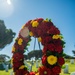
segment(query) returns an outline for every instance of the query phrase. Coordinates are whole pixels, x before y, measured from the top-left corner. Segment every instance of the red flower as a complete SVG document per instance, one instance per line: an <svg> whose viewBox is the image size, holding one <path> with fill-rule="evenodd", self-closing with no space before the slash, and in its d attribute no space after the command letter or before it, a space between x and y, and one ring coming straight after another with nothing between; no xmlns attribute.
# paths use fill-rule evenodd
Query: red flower
<svg viewBox="0 0 75 75"><path fill-rule="evenodd" d="M61 53L63 49L61 45L56 45L55 51L58 51L56 52Z"/></svg>
<svg viewBox="0 0 75 75"><path fill-rule="evenodd" d="M47 33L50 34L60 34L60 31L58 30L59 29L54 26L51 26Z"/></svg>
<svg viewBox="0 0 75 75"><path fill-rule="evenodd" d="M37 19L36 19L39 23L43 21L43 18L39 18Z"/></svg>
<svg viewBox="0 0 75 75"><path fill-rule="evenodd" d="M26 69L23 73L23 75L30 75L28 71Z"/></svg>
<svg viewBox="0 0 75 75"><path fill-rule="evenodd" d="M48 44L46 45L45 45L43 49L43 53L46 53L48 51L55 51L55 47L54 44Z"/></svg>
<svg viewBox="0 0 75 75"><path fill-rule="evenodd" d="M15 62L13 65L14 69L18 69L22 64L23 66L23 62Z"/></svg>
<svg viewBox="0 0 75 75"><path fill-rule="evenodd" d="M59 57L58 60L59 65L61 65L62 66L65 62L63 57Z"/></svg>
<svg viewBox="0 0 75 75"><path fill-rule="evenodd" d="M28 71L23 69L18 69L20 70L16 70L15 75L30 75Z"/></svg>
<svg viewBox="0 0 75 75"><path fill-rule="evenodd" d="M58 66L54 66L56 67L52 68L53 73L58 74L61 72L61 68Z"/></svg>
<svg viewBox="0 0 75 75"><path fill-rule="evenodd" d="M53 51L55 50L55 48L54 44L49 44L48 45L47 44L48 50Z"/></svg>
<svg viewBox="0 0 75 75"><path fill-rule="evenodd" d="M42 49L43 53L46 53L47 50L47 46L44 46L43 51Z"/></svg>
<svg viewBox="0 0 75 75"><path fill-rule="evenodd" d="M30 72L30 75L35 75L35 72Z"/></svg>
<svg viewBox="0 0 75 75"><path fill-rule="evenodd" d="M43 35L43 31L40 29L36 29L37 33L38 36L42 37Z"/></svg>
<svg viewBox="0 0 75 75"><path fill-rule="evenodd" d="M32 26L30 25L32 20L30 20L24 25L27 27Z"/></svg>
<svg viewBox="0 0 75 75"><path fill-rule="evenodd" d="M51 41L52 41L52 37L51 36L47 36L42 38L42 43L41 41L42 45L46 45L47 44Z"/></svg>
<svg viewBox="0 0 75 75"><path fill-rule="evenodd" d="M21 75L21 74L20 70L16 70L15 75Z"/></svg>
<svg viewBox="0 0 75 75"><path fill-rule="evenodd" d="M42 64L45 65L47 61L45 60L47 60L47 56L45 55L43 55L42 60Z"/></svg>
<svg viewBox="0 0 75 75"><path fill-rule="evenodd" d="M51 75L51 70L48 68L44 66L43 66L39 68L39 75Z"/></svg>
<svg viewBox="0 0 75 75"><path fill-rule="evenodd" d="M21 53L15 53L13 56L13 62L21 61L24 57L25 56Z"/></svg>
<svg viewBox="0 0 75 75"><path fill-rule="evenodd" d="M59 39L54 39L53 41L54 45L61 45L61 40Z"/></svg>
<svg viewBox="0 0 75 75"><path fill-rule="evenodd" d="M16 43L15 42L14 47L17 51L18 49L18 44Z"/></svg>

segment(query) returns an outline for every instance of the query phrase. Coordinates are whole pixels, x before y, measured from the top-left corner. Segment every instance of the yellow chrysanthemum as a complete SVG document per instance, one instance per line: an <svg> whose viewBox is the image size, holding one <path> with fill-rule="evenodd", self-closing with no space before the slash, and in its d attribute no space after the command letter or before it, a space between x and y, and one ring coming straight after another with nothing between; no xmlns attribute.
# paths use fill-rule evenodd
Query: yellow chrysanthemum
<svg viewBox="0 0 75 75"><path fill-rule="evenodd" d="M19 38L18 43L20 45L22 45L23 39Z"/></svg>
<svg viewBox="0 0 75 75"><path fill-rule="evenodd" d="M13 45L12 50L12 52L15 52L15 47Z"/></svg>
<svg viewBox="0 0 75 75"><path fill-rule="evenodd" d="M41 37L39 37L38 40L40 43L42 41Z"/></svg>
<svg viewBox="0 0 75 75"><path fill-rule="evenodd" d="M32 23L32 27L36 27L40 24L36 21L33 21Z"/></svg>
<svg viewBox="0 0 75 75"><path fill-rule="evenodd" d="M18 68L21 69L22 69L26 66L23 65Z"/></svg>
<svg viewBox="0 0 75 75"><path fill-rule="evenodd" d="M11 58L11 64L13 64L13 59L15 58Z"/></svg>
<svg viewBox="0 0 75 75"><path fill-rule="evenodd" d="M39 73L34 74L37 75L39 75Z"/></svg>
<svg viewBox="0 0 75 75"><path fill-rule="evenodd" d="M50 65L54 65L57 61L57 57L52 55L51 55L47 57L47 61Z"/></svg>
<svg viewBox="0 0 75 75"><path fill-rule="evenodd" d="M59 39L57 38L62 39L62 37L61 36L57 34L58 35L52 35L54 36L51 38L55 39Z"/></svg>
<svg viewBox="0 0 75 75"><path fill-rule="evenodd" d="M33 33L31 32L28 34L31 36L33 36Z"/></svg>
<svg viewBox="0 0 75 75"><path fill-rule="evenodd" d="M25 25L23 25L22 28L23 29Z"/></svg>
<svg viewBox="0 0 75 75"><path fill-rule="evenodd" d="M33 19L30 23L32 24L34 21Z"/></svg>

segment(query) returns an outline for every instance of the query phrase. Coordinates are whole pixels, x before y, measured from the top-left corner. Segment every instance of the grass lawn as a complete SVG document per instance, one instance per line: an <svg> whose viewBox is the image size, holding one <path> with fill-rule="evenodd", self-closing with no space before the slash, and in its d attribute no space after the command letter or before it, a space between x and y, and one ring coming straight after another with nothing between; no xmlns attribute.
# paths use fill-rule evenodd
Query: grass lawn
<svg viewBox="0 0 75 75"><path fill-rule="evenodd" d="M63 72L59 75L70 75L71 72L75 72L75 63L73 64L67 63L65 63L69 65L69 74L64 74Z"/></svg>
<svg viewBox="0 0 75 75"><path fill-rule="evenodd" d="M3 71L0 71L0 75L10 75L10 74L12 70L9 70L7 73L4 69Z"/></svg>
<svg viewBox="0 0 75 75"><path fill-rule="evenodd" d="M73 64L67 63L65 63L69 65L69 74L64 74L63 71L62 71L60 75L66 75L70 75L71 72L75 72L75 63ZM12 70L13 69L10 70L7 72L6 73L4 69L4 71L0 71L0 75L10 75L10 74ZM34 63L34 66L32 68L33 71L37 71L36 65Z"/></svg>
<svg viewBox="0 0 75 75"><path fill-rule="evenodd" d="M75 72L75 62L74 64L66 63L64 63L69 65L69 74L64 74L63 72L63 68L60 74L61 75L70 75L71 72ZM34 66L32 68L33 71L37 71L35 63Z"/></svg>

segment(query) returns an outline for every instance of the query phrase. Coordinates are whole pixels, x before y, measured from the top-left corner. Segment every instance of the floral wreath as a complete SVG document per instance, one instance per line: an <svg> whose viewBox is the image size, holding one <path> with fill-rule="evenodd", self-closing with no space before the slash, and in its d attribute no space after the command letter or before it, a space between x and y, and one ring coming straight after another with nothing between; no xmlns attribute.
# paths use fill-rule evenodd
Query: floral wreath
<svg viewBox="0 0 75 75"><path fill-rule="evenodd" d="M20 31L18 36L17 39L16 39L12 49L13 57L12 55L12 60L14 75L59 75L59 74L61 71L61 69L64 63L65 63L63 55L63 50L65 42L64 43L63 38L58 28L52 23L50 19L43 20L45 19L42 18L36 18L38 19L31 20L26 23L22 28ZM42 66L38 68L38 71L36 72L29 72L27 69L27 68L24 63L24 53L27 49L27 46L30 41L32 36L38 38L38 41L43 45L43 49L42 51L43 55L41 60L42 62Z"/></svg>

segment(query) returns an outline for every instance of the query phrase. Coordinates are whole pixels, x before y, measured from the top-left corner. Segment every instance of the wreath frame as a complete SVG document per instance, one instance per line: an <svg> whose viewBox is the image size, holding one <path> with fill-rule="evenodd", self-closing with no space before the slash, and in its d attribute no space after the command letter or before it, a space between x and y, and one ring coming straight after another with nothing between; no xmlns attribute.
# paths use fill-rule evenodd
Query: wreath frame
<svg viewBox="0 0 75 75"><path fill-rule="evenodd" d="M13 56L12 57L12 63L13 67L14 75L59 75L61 71L61 69L64 63L65 63L64 56L63 51L64 53L64 49L65 45L64 47L65 42L64 42L62 34L61 34L59 29L51 22L51 19L48 19L48 18L44 20L43 18L36 18L38 19L30 20L29 20L22 28L19 33L18 37L17 37L13 46L12 49ZM31 37L35 37L38 38L38 41L41 42L42 46L43 44L43 49L42 51L43 55L41 60L42 62L42 66L38 68L38 71L36 72L29 72L27 69L27 68L24 63L24 53L27 49L28 44L31 40Z"/></svg>

